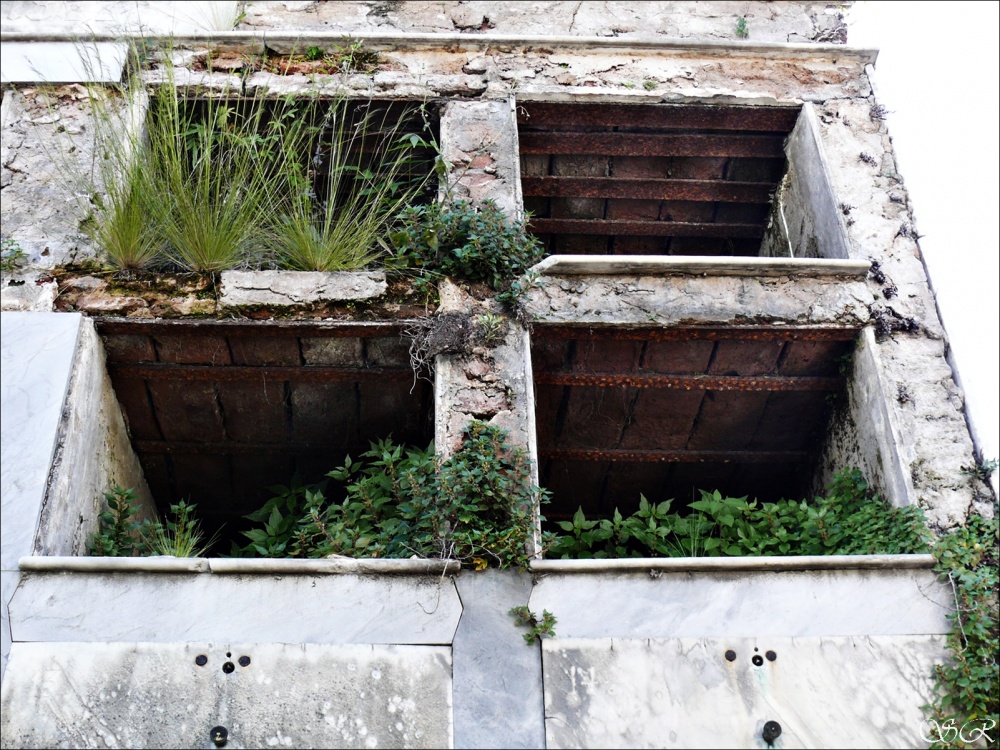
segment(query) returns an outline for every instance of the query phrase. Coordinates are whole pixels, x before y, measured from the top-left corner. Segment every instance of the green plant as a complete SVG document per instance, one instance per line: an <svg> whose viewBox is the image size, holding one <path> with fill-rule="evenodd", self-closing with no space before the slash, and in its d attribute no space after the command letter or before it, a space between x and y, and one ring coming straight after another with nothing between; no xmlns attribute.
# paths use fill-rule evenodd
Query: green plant
<svg viewBox="0 0 1000 750"><path fill-rule="evenodd" d="M1000 623L997 594L1000 581L998 571L1000 528L997 517L989 519L973 514L964 526L956 528L939 539L933 551L936 562L935 570L950 582L955 598L955 612L948 616L953 626L948 638L949 660L935 668L938 689L933 703L924 707L929 715L931 748L981 746L982 730L991 731L1000 726L1000 694L997 689L1000 647Z"/></svg>
<svg viewBox="0 0 1000 750"><path fill-rule="evenodd" d="M784 500L759 504L744 497L733 498L701 490L700 499L690 504L690 513L671 512L671 500L653 504L641 495L639 510L626 518L616 509L612 519L588 520L580 508L571 520L556 524L564 533L551 536L547 545L550 556L573 557L708 556L858 554L907 554L927 551L929 537L919 507L893 508L870 492L862 475L856 470L844 470L835 476L826 495L811 502Z"/></svg>
<svg viewBox="0 0 1000 750"><path fill-rule="evenodd" d="M416 269L421 275L452 276L470 281L482 281L495 291L509 290L512 281L544 256L544 250L536 237L527 233L522 221L510 221L493 201L486 200L480 208L462 200L449 204L433 204L409 207L401 213L401 227L390 235L395 252L391 261L395 267Z"/></svg>
<svg viewBox="0 0 1000 750"><path fill-rule="evenodd" d="M87 544L88 553L93 556L121 557L141 555L143 547L142 540L142 522L138 519L139 507L133 489L120 487L116 485L102 495L108 507L98 515L98 527Z"/></svg>
<svg viewBox="0 0 1000 750"><path fill-rule="evenodd" d="M264 257L265 244L262 229L275 211L281 196L275 185L273 165L281 146L281 131L274 128L285 121L280 114L269 118L262 98L241 100L237 91L228 90L212 96L196 93L200 106L190 107L174 83L172 67L167 66L167 83L153 99L148 124L148 155L158 190L148 204L168 244L166 252L171 261L186 271L215 272L239 265L259 265Z"/></svg>
<svg viewBox="0 0 1000 750"><path fill-rule="evenodd" d="M651 91L655 89L657 85L657 81L650 79L646 79L643 83L643 88L647 91Z"/></svg>
<svg viewBox="0 0 1000 750"><path fill-rule="evenodd" d="M320 60L323 56L323 51L319 47L315 46L309 46L306 50L304 55L307 60L312 61Z"/></svg>
<svg viewBox="0 0 1000 750"><path fill-rule="evenodd" d="M995 458L981 458L974 464L970 466L963 466L960 472L964 475L974 477L988 483L993 473L995 473L1000 466L1000 461Z"/></svg>
<svg viewBox="0 0 1000 750"><path fill-rule="evenodd" d="M462 446L447 460L438 461L432 447L422 450L395 445L388 439L374 443L358 463L348 457L343 465L328 473L328 477L344 484L345 498L340 503L327 500L325 485L302 485L295 480L290 487L275 487L277 495L249 518L265 526L244 532L250 543L235 552L241 555L279 557L325 557L331 555L379 557L421 557L455 559L472 568L526 566L536 497L542 491L530 484L528 463L521 451L508 447L504 431L477 420L467 428Z"/></svg>
<svg viewBox="0 0 1000 750"><path fill-rule="evenodd" d="M98 527L87 544L88 553L93 556L124 557L130 556L165 555L180 557L201 557L214 543L215 537L205 542L199 521L195 518L195 505L182 501L170 506L170 513L165 520L139 519L140 507L132 488L123 488L116 485L103 495L108 508L99 514Z"/></svg>
<svg viewBox="0 0 1000 750"><path fill-rule="evenodd" d="M215 536L206 540L199 521L195 517L195 505L183 501L170 505L170 512L164 520L148 522L143 528L144 542L150 554L180 557L201 557L212 547L216 540Z"/></svg>
<svg viewBox="0 0 1000 750"><path fill-rule="evenodd" d="M512 608L508 613L516 618L518 625L529 627L527 632L522 636L528 645L538 642L545 636L551 637L555 635L554 627L557 621L555 616L547 610L543 610L541 619L525 605L520 605Z"/></svg>
<svg viewBox="0 0 1000 750"><path fill-rule="evenodd" d="M507 321L500 315L491 312L487 312L476 316L476 320L477 334L480 341L487 346L494 346L502 342L506 333Z"/></svg>
<svg viewBox="0 0 1000 750"><path fill-rule="evenodd" d="M735 30L736 36L741 39L747 39L750 35L747 20L745 16L740 16L737 20Z"/></svg>
<svg viewBox="0 0 1000 750"><path fill-rule="evenodd" d="M417 149L436 148L416 132L407 132L412 112L390 118L386 109L379 109L369 102L362 107L350 107L348 99L340 98L326 104L314 100L287 126L292 130L302 122L318 120L318 127L301 129L300 133L283 141L280 175L281 182L288 185L290 198L272 232L281 266L298 270L332 271L359 268L375 260L388 245L384 242L400 211L423 193L429 176L413 156ZM325 177L316 180L317 164L326 163Z"/></svg>
<svg viewBox="0 0 1000 750"><path fill-rule="evenodd" d="M13 272L24 263L28 256L17 241L12 238L3 238L0 242L0 270L7 272Z"/></svg>

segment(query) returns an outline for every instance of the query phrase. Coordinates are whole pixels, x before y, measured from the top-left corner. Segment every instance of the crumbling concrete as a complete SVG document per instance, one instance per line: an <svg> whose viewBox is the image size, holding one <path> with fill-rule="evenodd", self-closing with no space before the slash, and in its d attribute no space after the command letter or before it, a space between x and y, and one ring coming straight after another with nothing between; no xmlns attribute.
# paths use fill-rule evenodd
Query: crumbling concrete
<svg viewBox="0 0 1000 750"><path fill-rule="evenodd" d="M736 40L738 19L744 17L749 40L756 42L846 42L847 33L843 12L851 3L834 7L824 3L706 2L695 4L672 2L646 2L640 6L626 2L543 2L521 3L491 2L438 3L430 2L290 2L286 0L272 0L250 3L239 28L266 29L338 29L353 35L384 31L480 34L484 33L558 35L623 38L661 37L698 40Z"/></svg>

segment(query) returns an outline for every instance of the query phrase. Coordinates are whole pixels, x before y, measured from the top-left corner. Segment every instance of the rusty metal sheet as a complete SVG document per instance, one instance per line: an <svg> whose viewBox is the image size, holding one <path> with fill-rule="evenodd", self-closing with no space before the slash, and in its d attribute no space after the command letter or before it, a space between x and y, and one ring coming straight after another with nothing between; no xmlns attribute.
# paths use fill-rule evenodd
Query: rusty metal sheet
<svg viewBox="0 0 1000 750"><path fill-rule="evenodd" d="M526 131L519 135L520 153L525 154L558 154L618 156L761 157L779 158L784 156L784 137L779 135L636 134L632 133L576 133L538 132Z"/></svg>
<svg viewBox="0 0 1000 750"><path fill-rule="evenodd" d="M521 177L522 191L525 196L598 198L617 198L655 200L674 200L708 202L718 201L752 203L768 203L775 187L773 183L753 182L732 182L724 180L704 180L607 177L572 177L545 176L541 177Z"/></svg>
<svg viewBox="0 0 1000 750"><path fill-rule="evenodd" d="M765 223L701 223L666 221L644 221L531 218L528 229L533 233L542 234L559 234L657 236L668 237L741 237L762 238L766 228Z"/></svg>
<svg viewBox="0 0 1000 750"><path fill-rule="evenodd" d="M123 334L140 335L213 336L241 335L254 338L266 336L298 336L319 337L326 336L349 337L383 337L397 335L408 325L407 321L351 322L325 321L248 321L188 320L150 320L98 317L93 319L101 335L118 335Z"/></svg>
<svg viewBox="0 0 1000 750"><path fill-rule="evenodd" d="M576 373L544 371L533 374L536 384L574 386L623 387L662 389L728 391L835 391L842 385L842 379L834 377L756 376L741 376L697 375L679 376L637 372L629 373L592 372Z"/></svg>
<svg viewBox="0 0 1000 750"><path fill-rule="evenodd" d="M108 369L114 378L143 379L149 381L256 382L288 381L293 382L356 382L373 380L390 381L412 381L414 372L408 368L348 368L315 366L297 367L270 367L179 365L165 364L125 365L111 364Z"/></svg>
<svg viewBox="0 0 1000 750"><path fill-rule="evenodd" d="M576 339L582 341L609 339L657 341L692 340L736 340L763 341L770 340L811 341L854 341L861 330L857 327L775 326L752 325L725 327L712 326L653 328L642 328L608 325L604 326L582 325L551 325L540 323L533 325L532 339Z"/></svg>
<svg viewBox="0 0 1000 750"><path fill-rule="evenodd" d="M703 462L718 463L777 463L799 461L810 456L806 451L742 451L704 450L699 451L685 450L658 450L654 451L624 450L539 449L539 458L546 460L566 460L612 462L637 462L699 463Z"/></svg>
<svg viewBox="0 0 1000 750"><path fill-rule="evenodd" d="M695 105L592 103L575 104L542 102L519 102L517 112L519 126L529 128L542 127L555 128L585 125L590 126L626 126L631 128L708 129L742 131L772 131L788 133L794 128L801 107L740 106L736 105Z"/></svg>

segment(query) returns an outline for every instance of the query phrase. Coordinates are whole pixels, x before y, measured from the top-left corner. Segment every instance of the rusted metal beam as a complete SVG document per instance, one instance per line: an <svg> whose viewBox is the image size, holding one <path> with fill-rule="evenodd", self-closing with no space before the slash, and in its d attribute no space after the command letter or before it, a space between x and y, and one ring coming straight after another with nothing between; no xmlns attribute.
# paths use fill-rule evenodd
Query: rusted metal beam
<svg viewBox="0 0 1000 750"><path fill-rule="evenodd" d="M677 134L671 135L616 133L546 133L527 131L519 135L520 154L621 156L741 157L756 158L784 158L783 144L785 137L778 135L707 135Z"/></svg>
<svg viewBox="0 0 1000 750"><path fill-rule="evenodd" d="M313 366L290 367L258 366L226 366L159 364L122 364L108 363L109 374L114 378L137 379L152 381L262 382L357 382L369 380L396 381L406 381L415 377L409 368L352 368Z"/></svg>
<svg viewBox="0 0 1000 750"><path fill-rule="evenodd" d="M858 337L860 327L812 327L784 325L780 326L767 326L751 325L726 327L710 326L655 328L640 328L621 326L594 326L550 325L543 323L534 323L532 333L532 339L569 339L585 341L614 340L659 341L696 340L743 340L754 341L777 340L826 341L853 341Z"/></svg>
<svg viewBox="0 0 1000 750"><path fill-rule="evenodd" d="M101 335L115 335L232 336L331 337L385 337L399 334L408 324L407 320L370 322L302 321L229 321L207 320L141 320L118 318L98 317L93 319Z"/></svg>
<svg viewBox="0 0 1000 750"><path fill-rule="evenodd" d="M809 457L810 453L803 451L705 451L659 450L650 451L628 450L547 449L543 448L539 450L539 457L544 460L563 460L609 462L654 463L780 463L801 461Z"/></svg>
<svg viewBox="0 0 1000 750"><path fill-rule="evenodd" d="M781 107L720 105L697 105L580 103L576 104L536 102L519 102L517 109L519 125L530 127L564 128L568 126L592 126L679 129L709 129L739 131L773 131L788 133L793 129L800 111L800 107Z"/></svg>
<svg viewBox="0 0 1000 750"><path fill-rule="evenodd" d="M311 455L330 455L330 445L323 443L251 442L150 441L148 440L137 440L132 444L138 453L148 455L250 455L254 454Z"/></svg>
<svg viewBox="0 0 1000 750"><path fill-rule="evenodd" d="M528 229L535 234L566 234L589 235L634 236L761 238L765 231L765 224L729 223L700 223L665 221L646 221L531 218Z"/></svg>
<svg viewBox="0 0 1000 750"><path fill-rule="evenodd" d="M535 383L543 385L651 388L660 389L728 391L837 391L841 385L841 379L833 377L752 376L729 376L701 375L681 376L650 373L596 373L536 371L534 375Z"/></svg>
<svg viewBox="0 0 1000 750"><path fill-rule="evenodd" d="M549 177L522 177L522 191L525 196L599 198L611 198L713 202L768 203L775 186L769 183L745 182L732 182L721 180L655 179L633 179L609 177Z"/></svg>

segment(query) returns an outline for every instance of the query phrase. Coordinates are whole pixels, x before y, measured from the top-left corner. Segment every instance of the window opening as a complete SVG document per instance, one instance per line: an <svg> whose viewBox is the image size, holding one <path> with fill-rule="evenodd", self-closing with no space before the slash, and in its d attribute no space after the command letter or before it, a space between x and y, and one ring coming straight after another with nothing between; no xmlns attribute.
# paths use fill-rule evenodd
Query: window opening
<svg viewBox="0 0 1000 750"><path fill-rule="evenodd" d="M806 497L811 492L833 405L844 389L847 367L858 331L849 329L764 328L588 329L569 326L537 326L532 336L532 362L536 392L536 424L541 485L553 492L553 502L543 510L549 522L568 520L580 505L588 517L610 517L616 507L625 515L638 509L640 492L657 503L672 497L678 510L697 498L700 489L765 501Z"/></svg>
<svg viewBox="0 0 1000 750"><path fill-rule="evenodd" d="M369 442L391 436L396 442L424 447L433 439L433 400L431 384L413 380L407 341L400 338L401 326L395 322L352 324L180 322L160 323L103 319L97 323L108 354L109 375L128 424L131 440L161 514L180 499L193 502L209 536L221 527L220 551L228 551L230 539L246 544L239 532L251 525L242 518L272 497L267 487L288 484L296 472L305 484L319 481L329 471L370 448ZM328 498L336 501L335 483L330 482Z"/></svg>
<svg viewBox="0 0 1000 750"><path fill-rule="evenodd" d="M518 106L518 121L524 206L532 215L531 228L544 243L549 254L630 254L759 256L774 195L786 170L784 140L796 124L800 108L723 105L656 105L524 102Z"/></svg>

